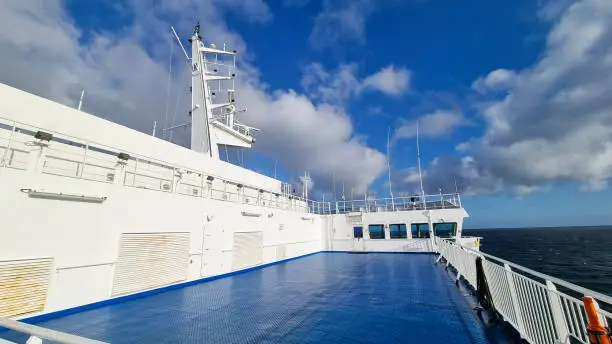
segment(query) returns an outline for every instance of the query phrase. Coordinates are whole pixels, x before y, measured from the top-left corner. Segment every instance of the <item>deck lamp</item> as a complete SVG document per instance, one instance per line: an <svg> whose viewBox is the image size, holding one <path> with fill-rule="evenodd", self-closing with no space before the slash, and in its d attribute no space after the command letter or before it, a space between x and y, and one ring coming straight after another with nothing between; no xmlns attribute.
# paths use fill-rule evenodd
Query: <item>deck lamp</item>
<svg viewBox="0 0 612 344"><path fill-rule="evenodd" d="M41 131L37 131L35 135L33 136L37 139L41 141L50 141L53 139L53 135L50 133Z"/></svg>

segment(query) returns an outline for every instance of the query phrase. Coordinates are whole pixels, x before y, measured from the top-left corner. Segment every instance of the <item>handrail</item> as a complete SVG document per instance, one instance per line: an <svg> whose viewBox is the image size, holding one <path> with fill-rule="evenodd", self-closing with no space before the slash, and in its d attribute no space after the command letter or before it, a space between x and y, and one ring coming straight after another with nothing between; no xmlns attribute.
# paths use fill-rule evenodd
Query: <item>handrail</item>
<svg viewBox="0 0 612 344"><path fill-rule="evenodd" d="M481 288L477 277L478 273L483 273L488 287L490 302L495 312L518 331L522 338L530 343L545 344L570 343L571 338L584 344L589 344L585 307L579 294L592 297L603 303L607 307L597 310L603 322L612 322L612 314L608 311L612 306L612 298L608 296L533 270L494 256L462 246L448 240L437 237L435 238L440 255L437 262L443 259L456 270L458 280L461 276L475 289ZM481 271L477 271L477 259L481 259ZM557 290L560 285L564 290Z"/></svg>
<svg viewBox="0 0 612 344"><path fill-rule="evenodd" d="M58 136L57 147L46 147L54 152L53 158L76 164L67 168L49 166L42 172L73 178L85 179L110 183L123 179L123 186L138 187L159 191L184 194L191 196L204 197L205 179L209 176L226 184L242 185L244 189L256 190L271 195L282 196L284 204L290 203L289 208L316 214L340 214L356 210L370 212L462 208L459 193L407 196L377 199L373 198L327 202L306 199L288 192L281 183L281 190L272 190L254 185L247 185L242 182L171 162L156 159L142 154L138 154L112 146L50 130L53 134ZM5 123L4 127L10 128L11 133L7 147L14 141L24 143L12 137L17 129L30 133L43 128L0 116L0 124ZM198 193L175 191L183 185L182 178L185 173L189 175L196 174L200 185L192 186L198 189ZM129 165L118 170L116 155L119 151L130 155ZM106 174L92 172L91 166L104 169ZM223 190L224 194L234 194L247 197L241 193L233 193ZM94 156L99 153L109 160ZM71 151L68 146L79 149L79 151ZM104 161L110 165L99 164L99 161ZM157 179L156 183L147 179ZM294 206L295 202L305 202ZM88 154L91 150L97 154ZM70 159L61 155L69 155ZM63 174L56 170L64 170ZM117 173L121 174L115 179ZM87 173L82 172L86 169Z"/></svg>
<svg viewBox="0 0 612 344"><path fill-rule="evenodd" d="M27 334L38 339L44 339L56 342L68 344L105 344L106 342L90 339L83 337L58 331L29 324L6 318L0 318L0 326L14 331Z"/></svg>
<svg viewBox="0 0 612 344"><path fill-rule="evenodd" d="M534 276L541 278L541 279L550 281L556 284L583 294L591 296L598 300L608 303L612 304L612 297L606 295L598 292L563 280L549 275L544 274L501 258L485 253L481 251L476 251L468 247L462 247L465 249L481 255L487 258L495 260L501 263L506 264L513 268L520 270Z"/></svg>
<svg viewBox="0 0 612 344"><path fill-rule="evenodd" d="M282 197L283 208L293 209L301 211L316 213L331 213L331 203L303 199L295 195L286 194L279 190L272 190L254 185L247 185L242 182L203 171L166 161L159 160L142 154L138 154L111 146L50 130L0 116L0 124L6 123L5 127L10 127L11 134L6 147L10 147L11 141L22 142L12 138L16 128L27 131L45 130L59 136L61 140L56 142L61 145L68 144L65 142L72 142L85 149L82 153L75 153L65 149L49 147L59 158L77 164L74 175L52 173L54 174L72 178L80 178L87 179L82 172L84 166L92 166L90 159L101 160L86 153L92 150L99 153L109 154L113 152L120 152L129 153L136 163L123 172L132 179L131 184L136 184L136 176L140 176L160 180L160 188L151 188L141 185L130 185L123 181L124 186L135 186L167 192L175 192L176 187L172 185L167 190L161 186L162 181L169 185L176 183L177 188L181 183L181 179L176 179L177 173L193 173L198 174L202 185L196 188L204 188L206 175L216 180L221 180L226 184L243 185L244 189L248 189L260 191L270 195L270 199L275 195ZM174 174L175 178L168 175L161 176L158 171L148 169L146 164L140 164L137 162L149 162L155 166L168 169L164 173ZM223 190L223 194L234 194L239 196L250 197L240 193ZM59 153L75 156L75 160L61 157ZM116 162L116 157L108 155L114 159L104 160L110 164ZM98 166L110 170L117 166ZM304 205L294 205L293 199L297 202L305 202ZM204 197L202 192L198 192L198 197ZM255 205L263 205L258 201ZM192 195L184 192L182 194ZM4 154L8 152L7 148Z"/></svg>

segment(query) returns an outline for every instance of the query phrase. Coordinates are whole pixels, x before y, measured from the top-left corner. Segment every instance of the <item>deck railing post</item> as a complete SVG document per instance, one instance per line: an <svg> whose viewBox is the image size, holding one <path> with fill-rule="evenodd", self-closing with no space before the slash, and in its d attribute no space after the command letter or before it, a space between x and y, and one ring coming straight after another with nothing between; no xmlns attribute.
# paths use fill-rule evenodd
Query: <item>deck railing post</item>
<svg viewBox="0 0 612 344"><path fill-rule="evenodd" d="M569 343L569 331L567 323L564 316L563 307L555 286L550 280L546 280L547 293L549 302L551 307L552 318L555 324L555 326L557 337L559 343Z"/></svg>
<svg viewBox="0 0 612 344"><path fill-rule="evenodd" d="M520 309L518 296L515 285L514 281L513 274L511 267L506 263L504 263L505 273L508 282L510 293L512 305L516 316L516 320L518 328L519 333L522 338L526 338L525 326L522 314Z"/></svg>
<svg viewBox="0 0 612 344"><path fill-rule="evenodd" d="M6 162L10 149L11 151L11 146L13 139L14 134L16 130L15 122L13 122L11 130L11 133L8 139L8 140L2 159L0 162L0 166L8 166L7 161Z"/></svg>

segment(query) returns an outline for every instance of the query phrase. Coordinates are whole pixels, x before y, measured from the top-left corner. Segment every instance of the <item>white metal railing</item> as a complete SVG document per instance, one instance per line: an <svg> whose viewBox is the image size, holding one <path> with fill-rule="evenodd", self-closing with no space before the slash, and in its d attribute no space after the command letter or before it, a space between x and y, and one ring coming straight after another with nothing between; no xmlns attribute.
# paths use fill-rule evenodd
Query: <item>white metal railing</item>
<svg viewBox="0 0 612 344"><path fill-rule="evenodd" d="M293 195L285 189L276 191L268 190L251 185L243 185L241 182L161 161L152 158L55 132L53 140L46 145L31 145L36 140L33 136L36 131L45 129L0 117L0 167L23 169L34 168L43 173L66 177L120 185L170 193L177 193L193 197L200 197L259 206L319 214L329 214L333 212L332 203L309 200ZM42 162L37 165L28 166L31 154L38 154L44 150ZM117 155L121 152L129 154L129 159L123 162L119 161Z"/></svg>
<svg viewBox="0 0 612 344"><path fill-rule="evenodd" d="M592 297L600 304L599 315L604 324L612 323L612 298L608 296L538 272L491 255L460 246L449 240L435 238L440 256L438 260L443 259L457 271L457 279L461 276L475 289L477 288L476 259L480 257L495 311L507 322L517 330L523 339L530 343L539 344L548 344L578 342L588 344L587 317L584 305L581 299L585 295Z"/></svg>
<svg viewBox="0 0 612 344"><path fill-rule="evenodd" d="M335 205L337 213L359 212L382 212L412 210L445 209L461 208L461 203L460 196L457 192L453 194L437 194L420 196L385 198L370 198L355 200L351 200L337 201Z"/></svg>
<svg viewBox="0 0 612 344"><path fill-rule="evenodd" d="M28 343L42 343L43 339L58 343L73 344L105 344L105 342L95 340L50 329L37 326L6 318L0 318L0 327L4 328L28 335L29 336ZM13 342L4 340L0 337L0 343L13 343Z"/></svg>
<svg viewBox="0 0 612 344"><path fill-rule="evenodd" d="M252 185L242 185L241 182L191 169L112 147L55 132L52 142L42 145L36 145L33 135L36 131L44 129L0 117L0 166L20 169L35 168L42 173L157 191L181 194L194 197L207 197L212 199L320 214L339 214L353 212L383 212L413 210L461 208L460 194L439 194L420 196L385 198L369 198L349 201L325 202L304 199L292 193L293 188L290 184L282 183L280 192L262 189ZM44 151L42 161L37 165L29 166L30 154L38 154ZM126 153L130 155L128 161L118 161L118 153Z"/></svg>

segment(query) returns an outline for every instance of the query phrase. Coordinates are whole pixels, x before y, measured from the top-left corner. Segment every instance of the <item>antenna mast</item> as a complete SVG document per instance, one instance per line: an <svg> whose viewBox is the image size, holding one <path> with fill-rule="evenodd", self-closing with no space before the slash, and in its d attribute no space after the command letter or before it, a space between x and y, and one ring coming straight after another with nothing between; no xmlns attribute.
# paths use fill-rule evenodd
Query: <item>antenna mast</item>
<svg viewBox="0 0 612 344"><path fill-rule="evenodd" d="M425 208L425 195L423 185L423 181L421 167L421 157L420 153L419 134L419 123L417 119L417 133L416 137L417 145L417 151L418 169L420 185L422 200L423 205Z"/></svg>
<svg viewBox="0 0 612 344"><path fill-rule="evenodd" d="M388 127L387 146L387 155L388 175L388 179L390 198L391 196L392 211L396 210L395 209L394 202L394 198L392 190L391 174L390 159L390 127Z"/></svg>
<svg viewBox="0 0 612 344"><path fill-rule="evenodd" d="M80 98L78 105L78 111L81 111L83 101L85 90L82 90Z"/></svg>

